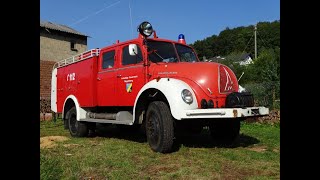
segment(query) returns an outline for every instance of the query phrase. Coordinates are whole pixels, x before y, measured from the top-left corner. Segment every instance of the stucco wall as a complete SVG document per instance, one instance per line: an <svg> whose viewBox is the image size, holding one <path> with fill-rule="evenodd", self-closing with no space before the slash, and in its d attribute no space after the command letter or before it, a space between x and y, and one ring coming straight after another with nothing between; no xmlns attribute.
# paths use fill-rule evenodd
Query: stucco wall
<svg viewBox="0 0 320 180"><path fill-rule="evenodd" d="M41 60L50 61L57 61L65 59L74 55L78 54L87 50L87 37L80 36L61 32L50 31L50 34L48 31L44 30L40 30L40 58ZM71 47L71 42L74 42L76 50L72 50Z"/></svg>

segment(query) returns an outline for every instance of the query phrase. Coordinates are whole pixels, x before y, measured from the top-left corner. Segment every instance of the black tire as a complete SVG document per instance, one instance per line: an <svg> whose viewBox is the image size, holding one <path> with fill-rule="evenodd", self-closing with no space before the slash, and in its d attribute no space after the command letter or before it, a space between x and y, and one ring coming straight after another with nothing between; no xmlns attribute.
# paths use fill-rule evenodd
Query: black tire
<svg viewBox="0 0 320 180"><path fill-rule="evenodd" d="M68 119L64 119L63 122L64 120L64 129L67 130L69 129L68 123Z"/></svg>
<svg viewBox="0 0 320 180"><path fill-rule="evenodd" d="M151 103L150 102L146 115L146 130L147 140L149 144L149 145L153 151L163 153L167 153L171 151L172 149L173 141L174 137L174 133L173 118L171 114L170 110L167 104L161 101L155 101Z"/></svg>
<svg viewBox="0 0 320 180"><path fill-rule="evenodd" d="M223 119L221 120L215 121L211 123L209 127L210 129L211 136L215 142L221 145L234 145L238 142L240 129L240 120L238 119Z"/></svg>
<svg viewBox="0 0 320 180"><path fill-rule="evenodd" d="M71 136L76 137L84 137L88 136L89 130L89 129L86 122L81 122L76 120L76 111L75 106L68 111L68 121L69 131L71 135Z"/></svg>

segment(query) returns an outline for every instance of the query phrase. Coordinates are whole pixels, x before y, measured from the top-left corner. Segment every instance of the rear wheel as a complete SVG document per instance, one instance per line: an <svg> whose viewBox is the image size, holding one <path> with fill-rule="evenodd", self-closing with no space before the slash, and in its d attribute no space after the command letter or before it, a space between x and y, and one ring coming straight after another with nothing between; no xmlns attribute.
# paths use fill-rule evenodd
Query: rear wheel
<svg viewBox="0 0 320 180"><path fill-rule="evenodd" d="M239 138L240 126L240 120L238 119L225 119L217 121L211 123L209 127L210 128L210 132L213 139L213 140L219 144L228 145L232 145L236 143Z"/></svg>
<svg viewBox="0 0 320 180"><path fill-rule="evenodd" d="M148 107L148 108L146 116L146 130L147 140L152 150L157 152L164 153L170 152L172 148L174 135L173 118L172 118L170 110L167 104L161 101L153 101Z"/></svg>
<svg viewBox="0 0 320 180"><path fill-rule="evenodd" d="M76 116L76 111L75 107L74 107L70 109L68 113L69 114L68 119L69 133L70 131L71 136L76 137L83 137L88 136L89 130L89 129L86 122L77 121Z"/></svg>

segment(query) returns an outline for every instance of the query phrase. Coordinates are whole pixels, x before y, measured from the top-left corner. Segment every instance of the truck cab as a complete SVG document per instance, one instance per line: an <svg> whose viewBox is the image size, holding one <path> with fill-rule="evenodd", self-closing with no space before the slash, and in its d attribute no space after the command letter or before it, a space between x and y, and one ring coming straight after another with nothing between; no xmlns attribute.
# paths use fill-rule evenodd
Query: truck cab
<svg viewBox="0 0 320 180"><path fill-rule="evenodd" d="M265 107L255 107L252 93L238 92L239 86L236 76L231 69L222 64L210 62L200 62L193 48L187 45L183 35L179 35L179 40L175 41L158 38L150 23L145 21L138 26L139 33L138 38L124 42L118 42L110 46L99 49L94 49L61 61L55 64L52 74L51 108L55 112L61 113L65 124L65 128L69 129L71 135L77 137L83 137L88 135L89 129L94 131L96 123L102 123L132 126L144 126L150 148L154 151L164 153L171 152L174 141L175 133L181 130L192 131L196 129L200 130L205 126L209 126L212 137L216 142L234 143L239 136L240 122L248 117L263 116L269 114L269 109Z"/></svg>

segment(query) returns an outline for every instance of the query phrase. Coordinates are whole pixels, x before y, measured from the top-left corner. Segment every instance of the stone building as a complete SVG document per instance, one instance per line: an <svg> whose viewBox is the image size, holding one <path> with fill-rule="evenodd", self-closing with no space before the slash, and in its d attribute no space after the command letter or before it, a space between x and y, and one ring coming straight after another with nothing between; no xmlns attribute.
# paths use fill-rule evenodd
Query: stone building
<svg viewBox="0 0 320 180"><path fill-rule="evenodd" d="M67 26L46 21L40 21L40 99L46 99L50 98L51 86L51 74L52 68L55 62L62 60L85 51L87 50L87 38L88 36L73 29Z"/></svg>

